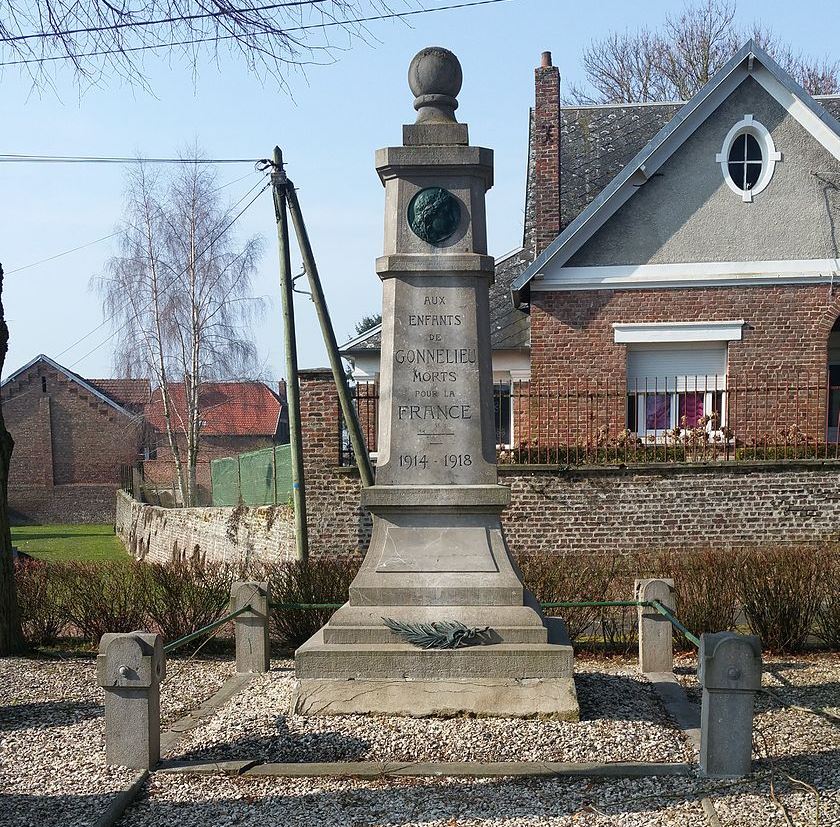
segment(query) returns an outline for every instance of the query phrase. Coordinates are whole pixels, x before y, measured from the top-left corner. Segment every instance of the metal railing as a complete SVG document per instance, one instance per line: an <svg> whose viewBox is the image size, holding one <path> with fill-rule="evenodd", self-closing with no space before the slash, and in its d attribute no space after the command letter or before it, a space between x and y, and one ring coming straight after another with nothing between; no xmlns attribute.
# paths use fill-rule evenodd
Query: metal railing
<svg viewBox="0 0 840 827"><path fill-rule="evenodd" d="M251 611L251 606L247 605L229 613L214 621L164 645L163 649L166 654L170 654L183 646L209 633L214 631L247 611Z"/></svg>
<svg viewBox="0 0 840 827"><path fill-rule="evenodd" d="M840 459L840 386L829 383L829 373L800 373L793 374L673 377L645 379L537 379L494 384L494 412L498 463L568 466L735 461L785 461L809 459ZM368 449L373 452L377 446L379 386L372 383L355 385L353 395ZM340 416L337 429L341 465L351 465L354 459Z"/></svg>

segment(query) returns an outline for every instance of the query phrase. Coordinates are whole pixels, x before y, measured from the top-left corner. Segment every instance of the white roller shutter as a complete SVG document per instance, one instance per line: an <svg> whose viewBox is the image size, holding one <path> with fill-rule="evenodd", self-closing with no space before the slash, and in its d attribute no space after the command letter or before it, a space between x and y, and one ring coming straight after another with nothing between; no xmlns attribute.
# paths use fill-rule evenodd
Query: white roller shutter
<svg viewBox="0 0 840 827"><path fill-rule="evenodd" d="M664 391L723 390L726 385L727 346L724 341L720 343L675 345L671 344L643 344L633 345L628 348L627 364L628 390L642 392Z"/></svg>

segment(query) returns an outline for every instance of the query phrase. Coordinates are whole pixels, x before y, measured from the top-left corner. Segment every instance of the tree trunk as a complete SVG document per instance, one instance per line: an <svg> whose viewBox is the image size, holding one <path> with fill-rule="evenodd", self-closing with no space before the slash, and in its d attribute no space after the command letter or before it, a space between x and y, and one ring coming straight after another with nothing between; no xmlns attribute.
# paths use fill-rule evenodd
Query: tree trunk
<svg viewBox="0 0 840 827"><path fill-rule="evenodd" d="M8 513L8 482L10 462L14 441L6 429L0 404L0 657L18 651L24 648L15 584L10 527ZM2 302L3 271L0 265L0 374L2 372L8 348L9 335Z"/></svg>

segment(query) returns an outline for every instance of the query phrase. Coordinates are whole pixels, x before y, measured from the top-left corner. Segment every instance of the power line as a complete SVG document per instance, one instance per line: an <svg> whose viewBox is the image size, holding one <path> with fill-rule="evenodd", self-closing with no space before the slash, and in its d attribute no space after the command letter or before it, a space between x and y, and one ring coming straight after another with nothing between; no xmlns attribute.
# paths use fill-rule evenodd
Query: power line
<svg viewBox="0 0 840 827"><path fill-rule="evenodd" d="M261 6L240 8L231 8L209 12L189 15L175 16L153 20L127 22L74 29L36 32L32 33L3 38L2 42L17 42L31 39L59 37L81 34L90 34L127 28L133 29L148 26L190 21L201 19L223 17L262 11L276 10L281 8L317 5L327 0L290 0L290 1Z"/></svg>
<svg viewBox="0 0 840 827"><path fill-rule="evenodd" d="M116 231L110 234L78 246L53 255L48 257L14 269L5 271L7 276L54 260L94 245L112 238L119 235L120 231ZM255 173L249 173L244 176L239 177L216 188L212 192L217 192L241 181ZM243 198L247 196L256 187L253 187Z"/></svg>
<svg viewBox="0 0 840 827"><path fill-rule="evenodd" d="M7 276L54 260L94 245L118 235L118 231L89 242L51 256L11 270L5 271Z"/></svg>
<svg viewBox="0 0 840 827"><path fill-rule="evenodd" d="M76 59L123 54L207 43L241 39L242 35L220 35L165 43L101 50L84 53L78 53L0 62L0 67L17 65L40 64L61 60ZM392 19L399 19L419 15L507 2L512 0L472 0L472 2L466 2L433 8L391 13L359 18L318 23L286 28L281 33L319 29Z"/></svg>
<svg viewBox="0 0 840 827"><path fill-rule="evenodd" d="M161 157L153 158L110 156L57 156L14 154L0 154L0 162L11 163L102 163L111 164L149 163L162 164L198 164L203 165L224 164L255 163L255 159L228 158L224 159L189 158L169 158Z"/></svg>
<svg viewBox="0 0 840 827"><path fill-rule="evenodd" d="M127 301L121 308L106 318L98 325L57 354L57 358L62 356L104 327L128 305ZM263 188L235 217L201 252L199 256L203 254L220 236L230 228L262 193L270 184L266 184ZM251 194L262 181L262 178L253 186L230 208L234 209ZM83 359L107 342L122 328L112 334L82 358ZM186 271L181 271L174 276L162 289L169 286ZM78 361L72 364L78 364Z"/></svg>

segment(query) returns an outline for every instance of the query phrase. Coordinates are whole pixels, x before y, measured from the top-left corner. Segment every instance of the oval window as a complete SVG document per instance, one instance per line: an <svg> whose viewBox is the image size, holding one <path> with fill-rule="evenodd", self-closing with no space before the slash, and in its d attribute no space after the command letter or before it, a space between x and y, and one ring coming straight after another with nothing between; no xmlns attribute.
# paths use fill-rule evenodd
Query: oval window
<svg viewBox="0 0 840 827"><path fill-rule="evenodd" d="M761 146L755 135L750 132L743 132L733 140L728 157L728 172L732 181L739 190L748 191L754 187L760 178L764 161Z"/></svg>

